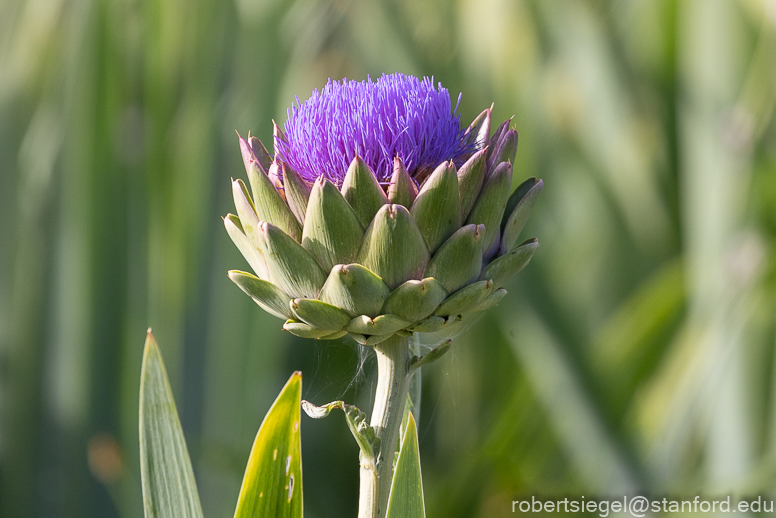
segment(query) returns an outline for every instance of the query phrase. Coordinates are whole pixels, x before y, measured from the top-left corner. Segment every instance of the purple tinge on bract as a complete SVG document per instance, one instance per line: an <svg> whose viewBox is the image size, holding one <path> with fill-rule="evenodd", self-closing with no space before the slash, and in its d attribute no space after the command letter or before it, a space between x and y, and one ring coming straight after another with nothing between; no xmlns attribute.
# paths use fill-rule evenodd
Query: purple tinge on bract
<svg viewBox="0 0 776 518"><path fill-rule="evenodd" d="M435 167L443 161L452 160L459 166L471 153L473 148L464 144L464 131L460 126L460 115L456 113L458 103L453 110L449 92L439 84L436 89L432 78L425 77L421 80L415 77L397 73L383 76L376 81L369 78L365 81L329 81L320 93L317 88L306 102L300 103L299 99L288 111L288 119L284 126L285 140L275 139L275 154L310 183L322 176L340 186L355 155L359 156L372 168L379 182L387 182L391 177L394 157L400 157L411 175Z"/></svg>

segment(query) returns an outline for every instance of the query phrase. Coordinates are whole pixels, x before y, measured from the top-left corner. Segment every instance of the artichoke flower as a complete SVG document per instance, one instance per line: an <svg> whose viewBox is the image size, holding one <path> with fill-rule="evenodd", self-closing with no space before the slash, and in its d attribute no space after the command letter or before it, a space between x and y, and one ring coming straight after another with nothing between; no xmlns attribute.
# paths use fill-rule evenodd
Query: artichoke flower
<svg viewBox="0 0 776 518"><path fill-rule="evenodd" d="M462 128L447 90L430 80L395 74L364 82L331 80L320 93L316 89L311 98L290 108L284 130L274 126L274 157L257 137L238 138L250 188L240 179L232 182L237 215L229 214L224 220L227 231L255 274L234 270L228 276L265 311L285 320L284 329L302 338L333 339L349 335L363 345L376 345L398 334L433 333L442 338L454 336L477 314L497 304L506 293L503 285L528 263L539 243L536 239L517 242L544 183L529 177L510 194L518 136L507 120L490 135L492 107L482 112L468 128Z"/></svg>

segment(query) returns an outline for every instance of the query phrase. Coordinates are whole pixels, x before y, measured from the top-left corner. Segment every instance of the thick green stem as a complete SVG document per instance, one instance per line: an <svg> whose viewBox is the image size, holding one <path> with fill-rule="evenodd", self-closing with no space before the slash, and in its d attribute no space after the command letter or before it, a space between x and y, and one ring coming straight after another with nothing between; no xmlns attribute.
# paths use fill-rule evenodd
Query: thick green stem
<svg viewBox="0 0 776 518"><path fill-rule="evenodd" d="M374 460L370 459L366 459L362 456L361 460L360 475L360 489L358 518L373 518L377 516L379 506L377 469Z"/></svg>
<svg viewBox="0 0 776 518"><path fill-rule="evenodd" d="M375 347L378 365L378 380L375 397L375 402L371 418L371 424L381 441L374 463L362 458L359 512L359 518L385 518L393 471L393 462L398 443L401 424L408 392L410 376L409 364L411 357L408 337L394 336Z"/></svg>

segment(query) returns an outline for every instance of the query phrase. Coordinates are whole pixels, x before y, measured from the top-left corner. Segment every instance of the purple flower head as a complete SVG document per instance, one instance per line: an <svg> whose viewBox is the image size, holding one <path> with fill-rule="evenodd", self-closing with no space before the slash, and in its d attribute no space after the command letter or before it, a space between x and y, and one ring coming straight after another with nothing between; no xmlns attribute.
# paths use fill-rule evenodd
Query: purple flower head
<svg viewBox="0 0 776 518"><path fill-rule="evenodd" d="M434 87L433 78L425 77L421 80L416 77L396 73L382 76L376 82L369 78L365 81L329 81L320 93L316 88L307 101L300 103L299 99L288 111L288 119L284 126L285 139L275 138L275 154L310 182L322 176L340 186L351 162L357 154L371 167L379 182L387 182L391 177L394 157L400 157L411 176L432 169L444 161L452 160L459 166L474 149L464 143L464 131L460 126L460 115L452 108L449 92L440 85Z"/></svg>

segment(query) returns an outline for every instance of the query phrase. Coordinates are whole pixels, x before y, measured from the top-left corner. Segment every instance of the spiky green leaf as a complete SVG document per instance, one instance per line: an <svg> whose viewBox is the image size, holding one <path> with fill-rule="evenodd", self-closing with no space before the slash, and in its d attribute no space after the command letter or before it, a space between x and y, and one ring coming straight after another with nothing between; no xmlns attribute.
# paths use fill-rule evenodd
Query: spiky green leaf
<svg viewBox="0 0 776 518"><path fill-rule="evenodd" d="M164 364L157 344L149 328L146 339L142 364L139 412L140 465L145 518L202 518L202 511L190 459Z"/></svg>
<svg viewBox="0 0 776 518"><path fill-rule="evenodd" d="M393 477L386 518L425 518L424 497L416 423L414 417L410 414L408 425L401 443L401 447Z"/></svg>
<svg viewBox="0 0 776 518"><path fill-rule="evenodd" d="M234 518L303 518L303 501L300 426L300 410L302 377L300 372L295 372L287 382L263 420L253 444L243 480Z"/></svg>

